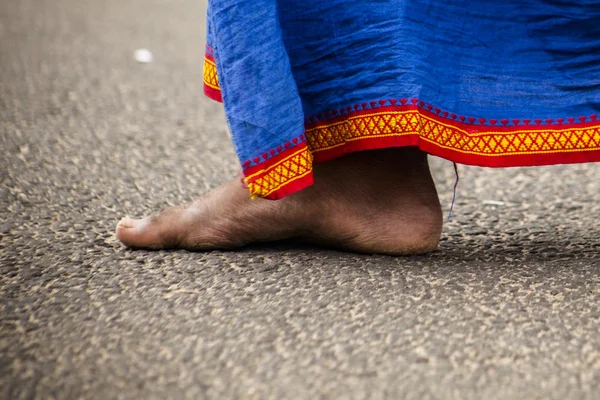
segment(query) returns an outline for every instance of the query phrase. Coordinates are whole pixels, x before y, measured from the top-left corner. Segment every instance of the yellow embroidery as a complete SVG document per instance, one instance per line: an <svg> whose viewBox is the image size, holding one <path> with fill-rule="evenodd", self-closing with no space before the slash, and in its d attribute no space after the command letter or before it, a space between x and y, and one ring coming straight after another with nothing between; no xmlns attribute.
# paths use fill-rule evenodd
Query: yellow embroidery
<svg viewBox="0 0 600 400"><path fill-rule="evenodd" d="M590 150L600 150L600 125L592 127L562 128L558 125L529 130L493 131L493 127L476 126L489 130L478 132L470 132L447 123L442 122L422 114L416 109L406 111L391 111L353 116L343 121L331 124L307 129L306 135L311 152L318 152L332 149L353 141L397 136L418 135L421 139L440 147L463 153L490 156L520 155L571 152Z"/></svg>
<svg viewBox="0 0 600 400"><path fill-rule="evenodd" d="M216 90L220 90L219 82L218 77L217 70L216 66L214 62L205 57L204 66L203 76L204 84Z"/></svg>
<svg viewBox="0 0 600 400"><path fill-rule="evenodd" d="M283 187L305 176L309 175L312 171L312 162L313 158L309 149L303 146L301 150L295 152L286 158L274 165L264 170L254 174L246 178L250 192L253 197L267 197Z"/></svg>

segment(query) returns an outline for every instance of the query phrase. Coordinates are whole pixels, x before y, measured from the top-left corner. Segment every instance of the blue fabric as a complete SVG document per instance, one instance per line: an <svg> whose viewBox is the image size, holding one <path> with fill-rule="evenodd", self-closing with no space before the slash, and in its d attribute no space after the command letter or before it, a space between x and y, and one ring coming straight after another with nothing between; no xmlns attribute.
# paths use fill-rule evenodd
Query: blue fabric
<svg viewBox="0 0 600 400"><path fill-rule="evenodd" d="M491 119L556 119L591 115L600 111L600 1L596 0L471 0L303 0L210 0L208 16L208 43L214 48L226 112L240 160L251 159L302 134L304 117L325 111L382 99L417 98L449 112L472 117Z"/></svg>

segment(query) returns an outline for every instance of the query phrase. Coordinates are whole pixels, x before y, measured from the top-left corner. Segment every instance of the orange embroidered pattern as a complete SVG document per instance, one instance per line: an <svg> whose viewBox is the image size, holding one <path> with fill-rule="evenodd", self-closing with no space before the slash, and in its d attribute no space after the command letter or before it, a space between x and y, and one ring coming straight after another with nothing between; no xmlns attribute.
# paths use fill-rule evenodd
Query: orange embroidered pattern
<svg viewBox="0 0 600 400"><path fill-rule="evenodd" d="M220 90L219 82L218 78L217 69L214 61L205 56L204 65L203 76L204 84L209 87L216 90Z"/></svg>
<svg viewBox="0 0 600 400"><path fill-rule="evenodd" d="M245 179L248 185L249 190L253 198L258 197L269 197L274 193L298 180L311 174L312 172L312 163L313 157L306 145L302 145L287 151L292 153L288 156L263 169L248 175Z"/></svg>
<svg viewBox="0 0 600 400"><path fill-rule="evenodd" d="M593 126L562 126L557 124L548 126L496 128L489 126L472 126L477 129L467 130L468 125L442 121L438 118L431 117L417 109L402 111L387 111L351 116L344 120L330 124L308 128L305 133L312 152L317 153L332 149L356 141L379 138L407 136L415 136L438 147L466 154L485 156L525 155L600 150L600 125Z"/></svg>

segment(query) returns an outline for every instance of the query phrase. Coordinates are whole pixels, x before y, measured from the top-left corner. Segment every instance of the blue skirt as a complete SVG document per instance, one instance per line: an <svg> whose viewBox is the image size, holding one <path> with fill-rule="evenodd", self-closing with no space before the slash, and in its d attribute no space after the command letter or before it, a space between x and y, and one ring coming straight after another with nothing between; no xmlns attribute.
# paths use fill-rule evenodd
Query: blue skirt
<svg viewBox="0 0 600 400"><path fill-rule="evenodd" d="M600 161L600 120L596 117L600 109L600 0L509 0L503 1L427 0L210 0L207 21L208 30L204 77L205 93L213 99L223 101L232 137L252 196L277 199L313 184L312 165L355 151L402 146L417 146L428 153L460 163L493 167L525 166Z"/></svg>

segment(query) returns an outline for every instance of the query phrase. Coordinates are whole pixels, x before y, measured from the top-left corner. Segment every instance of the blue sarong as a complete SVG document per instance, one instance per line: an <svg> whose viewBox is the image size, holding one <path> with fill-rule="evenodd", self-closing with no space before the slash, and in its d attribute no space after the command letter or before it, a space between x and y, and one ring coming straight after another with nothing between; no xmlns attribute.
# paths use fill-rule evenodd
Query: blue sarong
<svg viewBox="0 0 600 400"><path fill-rule="evenodd" d="M312 184L312 163L326 161L349 152L398 146L417 146L427 152L459 163L495 167L524 166L600 161L600 121L596 118L600 108L600 0L507 0L503 1L427 0L210 0L207 19L208 32L205 65L205 94L223 102L236 150L252 195L275 200Z"/></svg>

